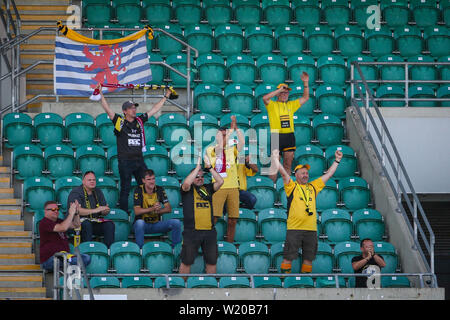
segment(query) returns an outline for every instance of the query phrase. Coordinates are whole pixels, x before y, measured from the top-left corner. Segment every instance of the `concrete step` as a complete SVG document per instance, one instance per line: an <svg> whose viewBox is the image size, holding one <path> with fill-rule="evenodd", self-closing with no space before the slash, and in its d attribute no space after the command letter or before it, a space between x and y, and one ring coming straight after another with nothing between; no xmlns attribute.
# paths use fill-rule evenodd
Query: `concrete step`
<svg viewBox="0 0 450 320"><path fill-rule="evenodd" d="M70 16L70 15L65 14L65 10L63 14L53 13L49 13L39 12L35 11L35 14L23 13L19 12L20 18L22 22L22 23L37 22L46 22L55 21L55 22L59 20L62 21L67 21ZM15 19L15 15L13 13L13 19Z"/></svg>
<svg viewBox="0 0 450 320"><path fill-rule="evenodd" d="M21 297L30 298L45 298L46 296L46 288L44 287L29 288L17 287L0 287L0 298L23 298Z"/></svg>
<svg viewBox="0 0 450 320"><path fill-rule="evenodd" d="M20 221L0 221L0 231L24 231L24 221L22 220L18 220Z"/></svg>
<svg viewBox="0 0 450 320"><path fill-rule="evenodd" d="M55 49L55 45L53 44L46 44L40 43L38 44L22 44L21 46L21 50L29 52L30 51L54 51Z"/></svg>
<svg viewBox="0 0 450 320"><path fill-rule="evenodd" d="M34 252L29 254L0 254L0 265L6 265L29 264L31 265L35 263L35 256Z"/></svg>
<svg viewBox="0 0 450 320"><path fill-rule="evenodd" d="M25 5L38 5L42 6L59 5L57 6L64 5L70 5L71 1L72 0L15 0L15 1L16 6Z"/></svg>
<svg viewBox="0 0 450 320"><path fill-rule="evenodd" d="M10 198L14 197L14 189L12 188L8 188L0 187L0 199L3 199Z"/></svg>
<svg viewBox="0 0 450 320"><path fill-rule="evenodd" d="M43 282L43 278L42 273L30 274L16 274L4 273L0 275L0 288L11 288L15 287L26 288L33 288L42 287Z"/></svg>
<svg viewBox="0 0 450 320"><path fill-rule="evenodd" d="M11 183L10 185L10 177L1 177L0 175L0 187L5 188L10 187Z"/></svg>
<svg viewBox="0 0 450 320"><path fill-rule="evenodd" d="M16 209L17 210L10 210L0 209L0 221L15 221L20 220L21 216L21 211Z"/></svg>
<svg viewBox="0 0 450 320"><path fill-rule="evenodd" d="M31 231L0 231L0 242L19 242L31 239L32 233Z"/></svg>
<svg viewBox="0 0 450 320"><path fill-rule="evenodd" d="M22 202L22 200L21 199L11 198L2 198L4 199L0 199L0 206L3 205L16 205L20 206ZM1 206L0 208L2 208Z"/></svg>
<svg viewBox="0 0 450 320"><path fill-rule="evenodd" d="M5 271L9 271L26 272L37 271L41 270L41 266L37 264L15 264L17 265L12 264L10 265L0 265L0 272Z"/></svg>
<svg viewBox="0 0 450 320"><path fill-rule="evenodd" d="M31 241L27 242L23 241L25 242L0 242L0 254L30 254L32 249L32 245Z"/></svg>

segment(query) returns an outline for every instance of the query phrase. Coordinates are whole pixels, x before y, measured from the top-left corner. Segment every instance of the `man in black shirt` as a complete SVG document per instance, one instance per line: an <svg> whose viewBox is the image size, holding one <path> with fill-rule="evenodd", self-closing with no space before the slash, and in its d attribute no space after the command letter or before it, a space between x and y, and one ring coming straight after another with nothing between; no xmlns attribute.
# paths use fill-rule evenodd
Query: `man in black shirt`
<svg viewBox="0 0 450 320"><path fill-rule="evenodd" d="M199 248L201 245L206 267L206 273L216 273L216 264L218 255L217 240L217 233L214 226L214 222L212 202L212 197L213 193L220 189L224 181L222 177L216 172L205 155L204 159L205 165L205 170L210 171L216 183L204 184L204 173L200 166L201 158L199 155L197 165L191 173L184 180L181 187L181 192L183 207L184 222L183 241L181 253L181 263L179 269L179 274L186 274L190 273L190 268L196 257Z"/></svg>
<svg viewBox="0 0 450 320"><path fill-rule="evenodd" d="M382 256L379 255L374 252L374 245L371 239L363 239L360 244L362 255L358 256L352 258L352 267L355 273L367 273L368 269L372 266L380 269L386 266L386 264ZM356 277L356 281L355 288L367 288L367 284L370 280L365 277Z"/></svg>
<svg viewBox="0 0 450 320"><path fill-rule="evenodd" d="M131 101L124 102L122 106L123 116L115 113L112 111L103 95L101 88L101 83L96 87L100 89L101 101L101 105L112 121L114 125L114 132L116 136L119 174L120 178L120 184L119 207L128 213L128 198L131 187L131 180L133 175L139 184L143 176L143 173L147 168L144 162L143 155L145 151L145 137L143 129L146 121L161 109L164 103L170 95L170 91L167 89L164 96L151 110L136 117L136 108L138 104Z"/></svg>

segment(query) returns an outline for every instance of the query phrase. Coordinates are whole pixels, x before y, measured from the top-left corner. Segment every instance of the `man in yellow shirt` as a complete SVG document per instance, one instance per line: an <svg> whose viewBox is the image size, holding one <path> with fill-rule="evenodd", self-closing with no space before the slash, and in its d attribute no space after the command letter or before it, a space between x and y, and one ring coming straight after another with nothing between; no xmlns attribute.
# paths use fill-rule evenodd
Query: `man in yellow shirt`
<svg viewBox="0 0 450 320"><path fill-rule="evenodd" d="M271 132L271 150L277 149L283 154L283 166L288 173L291 173L293 160L296 147L294 131L294 126L293 115L300 107L308 101L309 97L309 76L307 73L303 72L301 76L304 86L303 96L298 99L289 101L289 93L292 89L283 83L279 84L276 90L270 92L263 96L263 101L268 112L269 121ZM277 173L273 174L269 172L269 176L275 183L277 179ZM275 97L277 97L276 102L271 99Z"/></svg>
<svg viewBox="0 0 450 320"><path fill-rule="evenodd" d="M232 116L232 120L230 129L220 128L216 136L216 146L207 148L206 153L212 166L219 175L223 178L224 182L222 186L218 191L214 193L212 198L213 202L214 222L216 223L219 217L223 217L223 209L226 202L227 206L228 221L227 228L227 242L234 242L236 224L239 217L239 185L237 159L238 154L244 146L245 142L244 137L241 131L237 126L236 117ZM238 140L237 145L230 142L230 137L233 132L237 133Z"/></svg>
<svg viewBox="0 0 450 320"><path fill-rule="evenodd" d="M295 167L295 175L296 181L294 182L279 161L278 150L274 150L272 154L272 166L278 169L282 177L288 201L287 210L287 227L286 240L284 244L283 259L281 266L281 273L290 273L293 260L297 259L299 248L302 248L303 261L301 269L301 273L312 272L312 263L315 258L318 244L317 235L317 222L316 199L319 192L324 188L326 183L334 174L343 156L342 152L337 150L335 153L335 160L326 173L312 182L308 182L310 165L306 164L300 164Z"/></svg>

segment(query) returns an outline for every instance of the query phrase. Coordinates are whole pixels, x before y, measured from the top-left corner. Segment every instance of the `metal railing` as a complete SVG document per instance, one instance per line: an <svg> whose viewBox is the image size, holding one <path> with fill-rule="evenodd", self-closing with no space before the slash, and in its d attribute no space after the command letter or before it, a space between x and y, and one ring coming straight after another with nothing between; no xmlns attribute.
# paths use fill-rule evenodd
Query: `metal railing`
<svg viewBox="0 0 450 320"><path fill-rule="evenodd" d="M42 27L27 35L11 39L0 46L0 53L5 54L10 53L11 57L11 69L8 73L2 74L0 69L0 82L6 79L10 79L12 88L11 99L11 104L0 109L0 115L9 112L16 112L21 110L29 104L34 102L41 98L56 98L57 103L61 96L54 94L39 94L20 104L19 95L21 91L19 77L24 75L39 65L44 64L53 64L53 61L43 60L36 61L25 69L22 69L20 59L20 45L35 35L45 31L54 31L58 35L58 28ZM198 57L198 50L164 30L159 28L153 28L153 31L161 32L176 41L182 44L186 49L187 55L186 70L185 74L164 62L154 61L149 64L161 65L165 67L186 79L186 88L187 92L186 107L172 100L167 101L186 113L186 118L190 117L193 105L192 101L191 56L193 50L195 57ZM81 28L73 30L83 32L87 31L93 33L98 30L100 34L100 40L102 36L104 30L113 31L137 31L133 28ZM145 89L143 94L117 94L110 96L116 98L142 98L145 103L149 97L163 97L163 95L148 95ZM66 97L79 97L77 96L63 96Z"/></svg>
<svg viewBox="0 0 450 320"><path fill-rule="evenodd" d="M435 236L406 170L397 148L384 120L378 102L386 100L405 101L406 107L409 101L450 101L450 99L428 98L409 98L408 93L408 87L410 83L422 83L427 82L448 83L449 81L428 81L410 80L408 69L409 65L436 65L440 64L445 65L449 65L450 63L435 63L417 62L413 63L407 62L360 62L356 61L351 63L351 103L354 105L365 130L365 132L376 154L377 159L390 186L396 196L397 204L397 211L401 213L410 232L413 238L414 244L414 249L418 250L421 257L428 272L434 274L435 270L434 259L434 254ZM381 64L400 65L404 65L405 71L405 80L397 80L396 83L404 83L406 92L404 99L378 98L375 97L368 83L392 83L392 80L366 80L361 68L364 65L383 65ZM407 207L411 216L409 216L402 203L402 198L406 203ZM361 80L355 79L355 68L358 73ZM377 123L371 110L376 114L379 124ZM425 233L425 230L429 233L429 239ZM429 261L425 255L425 252L429 255ZM424 225L419 220L419 213ZM412 203L408 195L410 194L412 198ZM371 134L371 128L375 134ZM356 91L359 96L355 96ZM364 103L363 107L359 104ZM411 226L410 218L413 224ZM354 90L356 85L357 91Z"/></svg>

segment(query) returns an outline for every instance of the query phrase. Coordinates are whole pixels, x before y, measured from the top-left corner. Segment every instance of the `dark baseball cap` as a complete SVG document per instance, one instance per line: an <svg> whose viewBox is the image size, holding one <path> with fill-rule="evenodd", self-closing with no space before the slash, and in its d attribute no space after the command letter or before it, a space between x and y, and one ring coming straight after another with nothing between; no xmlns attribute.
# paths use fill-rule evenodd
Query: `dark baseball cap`
<svg viewBox="0 0 450 320"><path fill-rule="evenodd" d="M137 103L132 102L134 101L127 101L125 102L124 102L122 106L122 110L125 110L133 106L137 107L140 105Z"/></svg>

